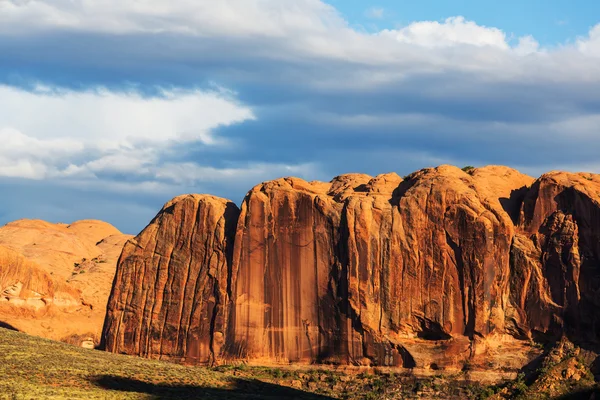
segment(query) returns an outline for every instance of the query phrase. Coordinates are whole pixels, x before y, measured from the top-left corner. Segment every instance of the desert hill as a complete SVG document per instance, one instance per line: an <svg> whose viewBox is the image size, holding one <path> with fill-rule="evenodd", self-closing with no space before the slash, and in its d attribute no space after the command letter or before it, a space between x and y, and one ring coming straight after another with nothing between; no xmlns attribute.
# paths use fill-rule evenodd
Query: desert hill
<svg viewBox="0 0 600 400"><path fill-rule="evenodd" d="M117 260L128 235L122 235L113 225L100 221L86 220L68 224L55 224L38 220L18 220L0 227L0 320L24 332L57 340L69 340L75 344L80 344L88 338L98 341L104 317L106 304L112 286Z"/></svg>
<svg viewBox="0 0 600 400"><path fill-rule="evenodd" d="M565 337L592 349L598 342L600 315L600 176L584 173L551 172L535 179L503 166L461 169L445 165L421 170L402 178L393 173L372 177L362 174L341 175L330 182L309 182L296 178L285 178L259 184L248 193L240 208L230 201L207 195L184 195L169 201L143 232L126 244L119 263L103 332L103 343L109 351L195 363L222 363L236 360L259 364L319 363L382 366L454 371L468 369L516 371L541 353L540 344L554 343Z"/></svg>

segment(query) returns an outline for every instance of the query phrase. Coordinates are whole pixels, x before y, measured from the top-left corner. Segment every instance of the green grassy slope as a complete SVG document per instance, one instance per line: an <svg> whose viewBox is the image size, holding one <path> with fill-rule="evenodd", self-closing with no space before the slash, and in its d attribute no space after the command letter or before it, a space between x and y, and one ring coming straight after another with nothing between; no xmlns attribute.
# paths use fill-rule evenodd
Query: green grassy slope
<svg viewBox="0 0 600 400"><path fill-rule="evenodd" d="M250 377L237 377L232 374L208 368L189 367L163 362L84 349L0 328L0 398L15 399L155 399L274 399L328 399L329 397L312 394L299 390L259 381Z"/></svg>
<svg viewBox="0 0 600 400"><path fill-rule="evenodd" d="M209 399L287 399L327 400L332 399L391 399L436 398L460 399L477 398L482 386L462 380L458 381L442 377L418 378L412 375L410 371L386 372L371 370L351 373L315 368L275 368L239 366L221 366L214 368L184 366L170 363L85 349L0 328L0 399Z"/></svg>
<svg viewBox="0 0 600 400"><path fill-rule="evenodd" d="M588 399L600 393L588 366L595 358L567 343L562 343L547 353L535 369L513 381L487 387L470 381L468 372L458 374L416 378L408 371L387 371L369 370L351 373L315 368L277 368L238 366L222 366L214 368L184 366L176 364L85 349L58 342L39 338L2 328L0 323L0 399L225 399L288 400L299 399L316 400L345 399L349 400L398 399Z"/></svg>

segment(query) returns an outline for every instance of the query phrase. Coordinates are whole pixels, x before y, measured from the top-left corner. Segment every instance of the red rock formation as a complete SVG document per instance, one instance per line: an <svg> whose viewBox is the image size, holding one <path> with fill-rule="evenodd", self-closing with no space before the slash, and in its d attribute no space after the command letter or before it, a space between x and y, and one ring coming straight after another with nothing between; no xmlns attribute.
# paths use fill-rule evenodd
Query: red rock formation
<svg viewBox="0 0 600 400"><path fill-rule="evenodd" d="M238 216L230 202L209 197L179 197L169 204L135 241L127 245L120 260L104 332L108 350L148 356L165 356L193 362L245 360L257 363L330 363L399 366L461 367L464 361L508 363L516 367L528 358L528 339L578 332L584 326L594 336L597 323L593 309L600 301L595 294L599 288L600 232L600 177L587 174L547 174L536 181L509 168L492 166L465 172L449 165L414 172L404 180L392 173L373 178L359 174L342 175L327 183L287 178L264 183L249 191ZM188 308L196 310L198 318L187 318ZM225 257L233 245L233 258ZM238 223L235 232L226 227Z"/></svg>
<svg viewBox="0 0 600 400"><path fill-rule="evenodd" d="M123 250L110 299L104 330L105 347L110 351L137 354L149 357L162 357L204 363L212 361L215 353L219 354L224 335L228 285L227 281L233 234L239 210L232 202L210 196L186 195L173 199L137 237L127 242Z"/></svg>
<svg viewBox="0 0 600 400"><path fill-rule="evenodd" d="M91 338L98 344L106 311L106 304L111 290L118 257L128 236L122 234L110 224L100 221L87 220L66 224L55 224L38 220L18 220L0 227L0 321L29 334L76 343L75 337Z"/></svg>
<svg viewBox="0 0 600 400"><path fill-rule="evenodd" d="M327 195L328 185L317 183L312 184L296 179L281 179L260 185L250 192L243 203L237 230L232 273L233 304L228 338L227 356L274 361L311 361L322 357L329 347L333 350L333 341L339 327L339 315L336 311L336 299L331 296L330 277L333 268L338 261L336 251L339 239L338 228L341 208Z"/></svg>
<svg viewBox="0 0 600 400"><path fill-rule="evenodd" d="M600 176L582 173L551 172L542 176L532 186L523 203L519 226L521 234L513 247L515 256L512 293L526 299L527 304L520 306L522 330L530 330L541 338L555 338L565 333L577 340L598 341L598 330L599 316L596 310L600 303L598 292L600 286Z"/></svg>
<svg viewBox="0 0 600 400"><path fill-rule="evenodd" d="M68 308L72 310L81 305L81 293L66 283L58 281L16 251L0 246L0 318L5 322L13 322L10 317L15 315L35 317L38 311L51 307L58 308Z"/></svg>

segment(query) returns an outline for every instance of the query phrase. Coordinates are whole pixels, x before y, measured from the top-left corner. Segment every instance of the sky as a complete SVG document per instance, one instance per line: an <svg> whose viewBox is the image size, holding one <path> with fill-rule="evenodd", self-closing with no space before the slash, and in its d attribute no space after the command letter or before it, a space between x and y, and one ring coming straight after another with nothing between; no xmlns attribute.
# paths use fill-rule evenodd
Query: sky
<svg viewBox="0 0 600 400"><path fill-rule="evenodd" d="M423 0L419 1L397 0L333 0L328 3L336 7L355 29L363 29L370 32L406 26L415 21L440 21L452 16L461 16L480 25L500 28L509 36L518 37L532 35L541 45L550 46L572 42L578 36L586 36L592 26L597 25L600 12L600 3L592 0L468 0Z"/></svg>
<svg viewBox="0 0 600 400"><path fill-rule="evenodd" d="M81 219L104 219L127 233L137 234L169 199L182 193L211 193L240 203L247 191L260 182L285 176L327 181L342 173L359 172L375 175L392 171L404 175L421 168L445 164L482 166L502 163L534 176L557 169L600 173L600 3L589 1L483 1L235 0L137 0L0 0L0 224L25 217L66 223Z"/></svg>

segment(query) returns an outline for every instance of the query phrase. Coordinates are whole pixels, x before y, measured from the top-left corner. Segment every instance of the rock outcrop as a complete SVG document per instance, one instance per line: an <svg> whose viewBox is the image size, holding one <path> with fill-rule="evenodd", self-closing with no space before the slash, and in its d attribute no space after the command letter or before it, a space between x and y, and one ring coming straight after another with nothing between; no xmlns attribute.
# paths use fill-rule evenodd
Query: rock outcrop
<svg viewBox="0 0 600 400"><path fill-rule="evenodd" d="M56 280L50 275L42 270L35 264L20 254L5 247L0 246L0 295L0 310L11 308L19 309L22 314L33 313L47 307L63 308L68 307L76 307L81 305L80 292L67 284Z"/></svg>
<svg viewBox="0 0 600 400"><path fill-rule="evenodd" d="M554 339L565 333L573 340L596 342L600 337L600 313L596 312L600 299L600 175L580 173L551 172L540 177L532 186L524 200L519 222L520 233L515 237L512 254L514 261L511 293L519 305L519 328L528 331L542 340Z"/></svg>
<svg viewBox="0 0 600 400"><path fill-rule="evenodd" d="M182 196L171 201L139 236L127 244L120 260L103 333L107 351L173 359L193 363L214 363L241 360L257 363L323 363L406 367L459 368L468 365L520 367L535 353L530 340L553 340L565 334L576 340L596 340L600 260L600 176L587 174L549 173L537 180L506 167L493 166L464 171L450 165L420 170L403 179L393 173L372 177L361 174L342 175L327 183L285 178L258 185L248 193L239 211L231 202L209 196Z"/></svg>
<svg viewBox="0 0 600 400"><path fill-rule="evenodd" d="M125 242L130 236L122 234L111 225L101 221L86 220L69 224L54 224L38 220L19 220L0 227L0 321L30 334L80 344L89 337L98 345L106 310L106 306L112 285L118 257Z"/></svg>
<svg viewBox="0 0 600 400"><path fill-rule="evenodd" d="M184 359L192 362L205 363L214 361L221 353L225 330L225 317L228 305L228 278L230 271L232 246L239 209L233 202L210 196L188 195L172 199L141 234L126 243L121 255L104 327L105 347L114 351L131 353L149 357L162 355L166 358Z"/></svg>

